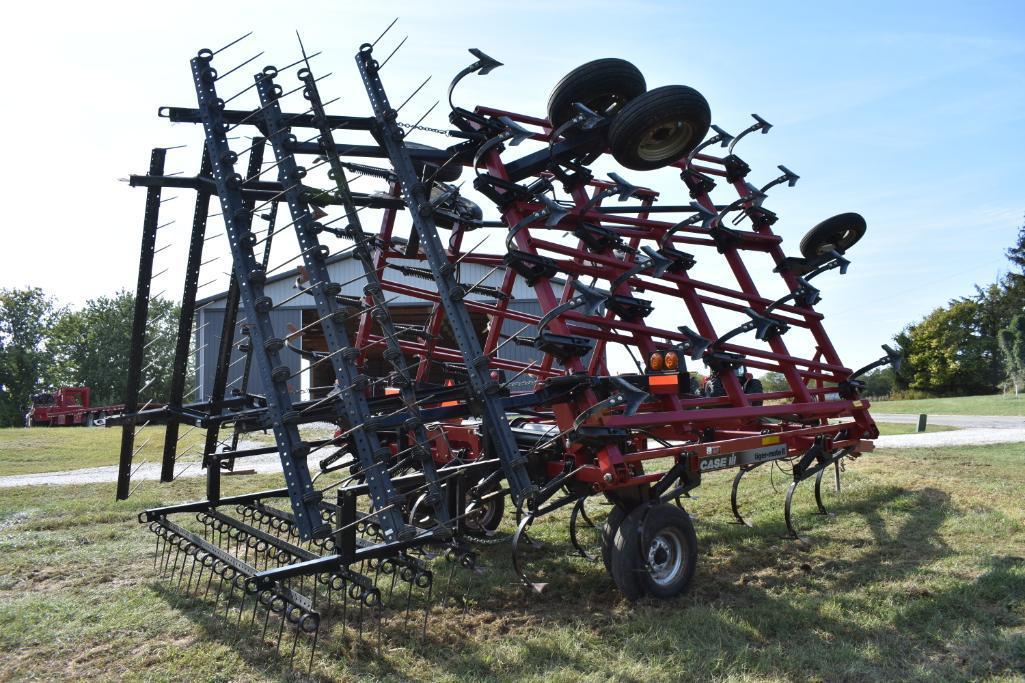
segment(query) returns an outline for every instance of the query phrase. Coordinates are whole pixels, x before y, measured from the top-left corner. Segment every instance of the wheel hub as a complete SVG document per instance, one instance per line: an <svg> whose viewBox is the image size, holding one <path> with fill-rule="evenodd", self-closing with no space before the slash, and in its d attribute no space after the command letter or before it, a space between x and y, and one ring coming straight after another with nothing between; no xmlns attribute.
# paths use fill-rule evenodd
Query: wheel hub
<svg viewBox="0 0 1025 683"><path fill-rule="evenodd" d="M647 161L662 161L673 158L681 154L692 134L692 127L690 123L680 120L673 120L653 126L643 137L638 147L638 156Z"/></svg>
<svg viewBox="0 0 1025 683"><path fill-rule="evenodd" d="M665 586L676 580L683 567L683 541L677 531L673 529L665 529L654 536L649 544L646 555L648 570L652 580L659 585Z"/></svg>

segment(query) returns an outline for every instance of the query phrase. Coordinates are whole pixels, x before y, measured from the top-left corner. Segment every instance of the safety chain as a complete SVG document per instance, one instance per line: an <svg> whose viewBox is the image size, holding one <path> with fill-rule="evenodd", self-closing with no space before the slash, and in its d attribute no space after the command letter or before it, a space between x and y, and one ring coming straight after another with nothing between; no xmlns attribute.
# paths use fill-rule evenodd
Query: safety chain
<svg viewBox="0 0 1025 683"><path fill-rule="evenodd" d="M446 130L428 127L416 124L412 124L397 122L400 127L425 131L447 136L451 136L451 132Z"/></svg>

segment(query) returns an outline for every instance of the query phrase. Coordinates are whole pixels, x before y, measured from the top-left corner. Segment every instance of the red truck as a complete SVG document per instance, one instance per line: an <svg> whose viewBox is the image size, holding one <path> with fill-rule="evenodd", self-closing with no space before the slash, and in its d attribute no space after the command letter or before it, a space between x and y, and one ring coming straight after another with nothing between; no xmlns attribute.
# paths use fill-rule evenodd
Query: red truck
<svg viewBox="0 0 1025 683"><path fill-rule="evenodd" d="M116 405L97 407L90 406L90 389L86 387L62 387L53 393L40 393L32 397L31 426L100 426L108 416L122 413L125 405Z"/></svg>

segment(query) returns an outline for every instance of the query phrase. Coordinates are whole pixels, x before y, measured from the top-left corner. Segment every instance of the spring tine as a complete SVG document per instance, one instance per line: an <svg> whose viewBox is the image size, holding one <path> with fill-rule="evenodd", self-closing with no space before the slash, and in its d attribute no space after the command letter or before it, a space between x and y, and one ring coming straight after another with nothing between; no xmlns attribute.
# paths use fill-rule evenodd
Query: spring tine
<svg viewBox="0 0 1025 683"><path fill-rule="evenodd" d="M383 606L379 604L375 609L377 624L377 656L381 658L382 638Z"/></svg>
<svg viewBox="0 0 1025 683"><path fill-rule="evenodd" d="M208 580L203 596L204 600L206 598L209 592L215 572L214 573L214 568L212 565L210 575L208 576Z"/></svg>
<svg viewBox="0 0 1025 683"><path fill-rule="evenodd" d="M223 46L217 50L211 53L211 57L216 55L233 46L237 44L254 33L251 31Z"/></svg>
<svg viewBox="0 0 1025 683"><path fill-rule="evenodd" d="M397 16L384 30L371 45L371 47L375 47L378 42L386 35L399 19Z"/></svg>
<svg viewBox="0 0 1025 683"><path fill-rule="evenodd" d="M404 44L408 39L408 34L400 42L385 59L379 64L378 68L379 72L397 52Z"/></svg>
<svg viewBox="0 0 1025 683"><path fill-rule="evenodd" d="M447 602L450 595L452 582L456 563L455 560L450 558L450 570L447 582L444 596L442 600L442 605L443 607L447 605Z"/></svg>
<svg viewBox="0 0 1025 683"><path fill-rule="evenodd" d="M174 566L176 566L178 558L180 554L181 550L180 546L177 546L174 559L174 563L171 567L169 576L169 580L173 580Z"/></svg>
<svg viewBox="0 0 1025 683"><path fill-rule="evenodd" d="M259 598L260 594L259 592L255 594L253 613L250 621L249 628L250 630L255 627L255 620L260 604L260 600Z"/></svg>
<svg viewBox="0 0 1025 683"><path fill-rule="evenodd" d="M262 633L261 634L261 641L265 641L266 637L267 627L268 629L269 619L271 614L271 610L269 605L266 610L265 621Z"/></svg>
<svg viewBox="0 0 1025 683"><path fill-rule="evenodd" d="M261 51L252 57L246 60L240 64L233 68L222 74L219 74L217 79L218 81L223 79L227 76L253 61L263 55L265 51Z"/></svg>
<svg viewBox="0 0 1025 683"><path fill-rule="evenodd" d="M229 579L228 584L229 591L226 596L226 603L224 615L224 620L227 621L229 611L234 592L234 581Z"/></svg>
<svg viewBox="0 0 1025 683"><path fill-rule="evenodd" d="M431 80L432 76L428 76L406 99L396 110L396 113L400 112L403 107L417 94L425 87L427 83Z"/></svg>
<svg viewBox="0 0 1025 683"><path fill-rule="evenodd" d="M285 612L287 609L287 603L280 616L280 623L276 646L275 650L276 654L280 654L280 643L283 635L283 631L286 619L285 616Z"/></svg>
<svg viewBox="0 0 1025 683"><path fill-rule="evenodd" d="M300 630L297 624L294 630L293 644L292 648L289 663L290 668L294 661L297 644Z"/></svg>
<svg viewBox="0 0 1025 683"><path fill-rule="evenodd" d="M181 579L186 577L186 563L189 562L189 551L186 551L186 555L185 559L181 560L181 572L178 576L178 582L174 586L174 590L176 591L181 589ZM195 555L192 557L196 557Z"/></svg>
<svg viewBox="0 0 1025 683"><path fill-rule="evenodd" d="M343 600L342 609L342 633L344 639L347 627L347 618L348 596L349 582L345 581L343 584L342 596Z"/></svg>
<svg viewBox="0 0 1025 683"><path fill-rule="evenodd" d="M428 590L427 599L424 610L424 618L421 643L426 641L427 628L433 593L433 576L432 579L428 585Z"/></svg>
<svg viewBox="0 0 1025 683"><path fill-rule="evenodd" d="M320 624L318 623L313 635L313 639L310 657L308 667L308 673L312 673L312 666L317 645L319 636L319 632Z"/></svg>
<svg viewBox="0 0 1025 683"><path fill-rule="evenodd" d="M403 626L403 631L404 633L409 622L410 609L411 607L412 591L414 582L411 580L408 585L405 612Z"/></svg>

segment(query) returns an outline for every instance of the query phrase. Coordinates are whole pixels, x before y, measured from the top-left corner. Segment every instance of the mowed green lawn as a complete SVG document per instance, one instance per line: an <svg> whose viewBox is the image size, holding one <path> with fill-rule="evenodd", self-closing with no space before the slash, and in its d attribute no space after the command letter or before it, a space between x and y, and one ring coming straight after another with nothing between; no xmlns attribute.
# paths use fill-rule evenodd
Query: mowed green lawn
<svg viewBox="0 0 1025 683"><path fill-rule="evenodd" d="M119 459L121 436L121 428L81 427L0 428L0 476L28 474L53 471L63 471L91 467L116 465ZM134 463L160 463L162 455L165 435L165 427L152 425L138 428ZM180 454L196 456L202 452L205 431L181 426L178 447Z"/></svg>
<svg viewBox="0 0 1025 683"><path fill-rule="evenodd" d="M688 507L695 516L701 556L691 592L673 601L629 603L619 597L601 565L570 554L565 512L541 519L530 532L546 544L528 562L537 579L551 583L545 596L530 595L517 585L506 546L482 549L483 576L457 571L452 592L467 596L466 606L435 607L424 643L397 635L387 639L379 655L353 644L351 629L343 637L336 614L326 619L312 672L314 680L533 680L542 681L767 680L1023 680L1025 670L1025 454L1020 444L965 448L881 450L849 465L841 492L825 495L834 517L815 516L810 485L798 490L795 514L809 546L782 538L783 475L761 467L745 478L740 499L755 528L729 523L729 473L710 474ZM225 681L305 680L274 653L273 638L215 615L209 599L184 597L153 568L153 537L135 519L141 508L201 497L201 480L184 480L165 486L147 482L126 502L114 503L112 484L0 490L0 679L200 680ZM228 493L278 485L274 476L228 478ZM434 561L440 577L449 575L446 559ZM308 641L301 641L297 662L310 653ZM283 649L291 648L291 634L286 630Z"/></svg>
<svg viewBox="0 0 1025 683"><path fill-rule="evenodd" d="M1011 394L1005 395L997 394L995 395L926 399L902 401L873 401L870 409L882 413L892 413L968 415L1025 416L1025 394L1018 398Z"/></svg>

